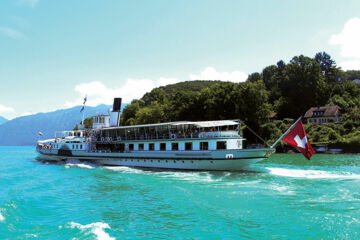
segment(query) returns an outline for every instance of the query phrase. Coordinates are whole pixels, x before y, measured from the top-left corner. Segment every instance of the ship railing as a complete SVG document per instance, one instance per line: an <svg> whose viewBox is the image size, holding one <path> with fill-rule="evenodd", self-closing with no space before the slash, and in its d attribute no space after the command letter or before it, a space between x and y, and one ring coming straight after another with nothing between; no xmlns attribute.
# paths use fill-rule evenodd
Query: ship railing
<svg viewBox="0 0 360 240"><path fill-rule="evenodd" d="M184 132L176 133L170 133L160 134L154 135L154 134L135 136L101 137L100 136L91 138L91 142L114 142L125 141L158 140L165 140L186 139L190 139L209 138L213 138L234 137L238 137L240 136L238 132L236 131L217 131L215 132L190 132L182 133Z"/></svg>

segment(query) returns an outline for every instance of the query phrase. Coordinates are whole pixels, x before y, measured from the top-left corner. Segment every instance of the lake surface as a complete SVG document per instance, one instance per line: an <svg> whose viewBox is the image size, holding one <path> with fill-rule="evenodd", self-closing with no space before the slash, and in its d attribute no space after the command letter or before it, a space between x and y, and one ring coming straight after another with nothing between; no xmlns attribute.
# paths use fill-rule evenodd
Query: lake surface
<svg viewBox="0 0 360 240"><path fill-rule="evenodd" d="M252 172L220 172L152 171L135 169L124 167L98 167L87 163L69 162L63 165L46 164L35 161L36 154L34 147L0 147L0 239L192 239L360 239L360 155L314 155L311 161L306 160L301 154L275 154L269 160L253 165Z"/></svg>

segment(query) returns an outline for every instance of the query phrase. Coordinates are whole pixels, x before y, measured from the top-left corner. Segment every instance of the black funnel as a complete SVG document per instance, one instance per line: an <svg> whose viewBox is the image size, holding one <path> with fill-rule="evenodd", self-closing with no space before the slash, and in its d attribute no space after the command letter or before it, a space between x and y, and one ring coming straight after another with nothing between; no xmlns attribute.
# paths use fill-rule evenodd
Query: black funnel
<svg viewBox="0 0 360 240"><path fill-rule="evenodd" d="M115 112L120 112L121 108L121 106L122 98L114 98L113 109L112 111Z"/></svg>

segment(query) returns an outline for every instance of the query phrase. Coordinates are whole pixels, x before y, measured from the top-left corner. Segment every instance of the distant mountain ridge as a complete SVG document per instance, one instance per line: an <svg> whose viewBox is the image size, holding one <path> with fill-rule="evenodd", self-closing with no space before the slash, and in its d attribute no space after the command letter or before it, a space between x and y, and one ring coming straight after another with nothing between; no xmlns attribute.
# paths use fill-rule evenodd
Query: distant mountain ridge
<svg viewBox="0 0 360 240"><path fill-rule="evenodd" d="M7 122L9 120L5 118L3 118L5 117L0 116L0 125Z"/></svg>
<svg viewBox="0 0 360 240"><path fill-rule="evenodd" d="M0 125L0 145L12 146L19 145L35 145L38 137L38 131L43 133L42 139L53 138L56 131L72 130L82 119L82 115L80 112L81 106L76 106L68 109L63 109L51 112L35 114L16 118ZM93 116L99 113L106 114L111 107L112 106L103 104L95 107L86 107L84 112L85 118Z"/></svg>

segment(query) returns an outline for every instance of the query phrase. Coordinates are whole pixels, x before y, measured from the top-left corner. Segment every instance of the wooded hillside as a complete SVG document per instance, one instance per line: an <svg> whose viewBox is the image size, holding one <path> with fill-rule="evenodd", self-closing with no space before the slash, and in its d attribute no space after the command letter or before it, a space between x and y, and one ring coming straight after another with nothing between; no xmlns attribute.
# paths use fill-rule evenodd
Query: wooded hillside
<svg viewBox="0 0 360 240"><path fill-rule="evenodd" d="M262 71L250 74L246 82L238 83L219 81L188 81L153 89L150 93L146 93L141 99L134 100L124 109L121 119L121 125L127 125L153 123L170 121L191 120L197 121L204 120L231 119L240 119L257 131L265 134L268 141L276 138L284 127L269 126L269 118L272 113L277 112L280 119L293 119L303 115L310 107L328 105L337 105L341 107L344 121L357 122L360 118L360 87L351 80L360 79L360 71L343 71L327 53L321 52L310 58L302 55L293 57L288 64L281 60L275 64L265 67ZM321 136L318 141L322 142Z"/></svg>

